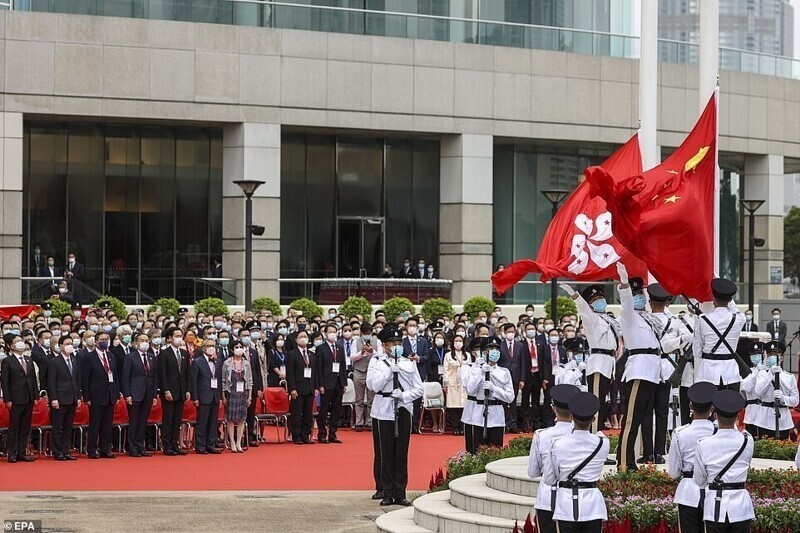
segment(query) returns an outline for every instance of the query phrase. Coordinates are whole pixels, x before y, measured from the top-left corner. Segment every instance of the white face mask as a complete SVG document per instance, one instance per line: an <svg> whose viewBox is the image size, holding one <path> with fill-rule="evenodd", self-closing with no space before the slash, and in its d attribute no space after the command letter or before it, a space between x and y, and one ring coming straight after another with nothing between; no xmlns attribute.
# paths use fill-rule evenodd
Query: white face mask
<svg viewBox="0 0 800 533"><path fill-rule="evenodd" d="M506 333L506 339L509 341L513 341L515 337L515 335L513 332L510 332Z"/></svg>
<svg viewBox="0 0 800 533"><path fill-rule="evenodd" d="M298 338L296 341L299 347L306 347L308 344L308 339L304 337L302 338Z"/></svg>
<svg viewBox="0 0 800 533"><path fill-rule="evenodd" d="M74 347L70 344L65 344L63 348L63 353L67 354L65 355L70 355L73 353L74 349Z"/></svg>
<svg viewBox="0 0 800 533"><path fill-rule="evenodd" d="M544 330L547 332L551 331L554 327L553 324L547 324L544 326Z"/></svg>
<svg viewBox="0 0 800 533"><path fill-rule="evenodd" d="M26 345L25 344L23 341L17 341L14 345L14 349L18 351L22 351L24 350Z"/></svg>
<svg viewBox="0 0 800 533"><path fill-rule="evenodd" d="M285 341L283 340L279 340L276 342L276 346L279 348L280 348L284 347Z"/></svg>
<svg viewBox="0 0 800 533"><path fill-rule="evenodd" d="M463 342L458 341L453 344L453 345L456 350L461 350L463 347Z"/></svg>
<svg viewBox="0 0 800 533"><path fill-rule="evenodd" d="M328 342L333 343L336 341L337 337L336 333L331 332L326 335Z"/></svg>
<svg viewBox="0 0 800 533"><path fill-rule="evenodd" d="M444 346L444 339L441 338L437 338L435 341L435 345L440 348Z"/></svg>
<svg viewBox="0 0 800 533"><path fill-rule="evenodd" d="M778 321L780 320L781 316L780 314L773 314L773 320Z"/></svg>
<svg viewBox="0 0 800 533"><path fill-rule="evenodd" d="M343 335L344 338L349 340L352 336L352 331L344 331L342 335Z"/></svg>
<svg viewBox="0 0 800 533"><path fill-rule="evenodd" d="M150 347L148 342L143 342L139 343L139 351L144 352L146 352L149 348Z"/></svg>
<svg viewBox="0 0 800 533"><path fill-rule="evenodd" d="M233 350L235 355L240 356L244 354L244 348L238 347Z"/></svg>
<svg viewBox="0 0 800 533"><path fill-rule="evenodd" d="M549 338L549 342L553 345L557 345L560 339L558 336L552 336L550 337Z"/></svg>

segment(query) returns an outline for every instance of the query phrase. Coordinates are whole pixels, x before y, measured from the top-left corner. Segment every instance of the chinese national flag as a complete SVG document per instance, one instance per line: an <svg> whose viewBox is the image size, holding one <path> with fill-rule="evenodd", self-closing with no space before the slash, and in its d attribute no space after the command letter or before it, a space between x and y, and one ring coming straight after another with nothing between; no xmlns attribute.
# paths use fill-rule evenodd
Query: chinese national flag
<svg viewBox="0 0 800 533"><path fill-rule="evenodd" d="M590 197L590 184L584 180L569 196L546 230L536 260L518 260L492 275L492 282L498 293L502 294L530 273L540 273L542 282L557 277L586 281L597 281L617 277L615 263L621 258L632 276L646 276L646 266L624 249L612 231L612 216L606 207L606 201L600 197ZM614 176L623 179L643 172L638 134L630 139L601 165Z"/></svg>
<svg viewBox="0 0 800 533"><path fill-rule="evenodd" d="M619 180L614 170L603 166L587 169L586 175L593 195L604 199L614 219L614 232L620 242L634 255L645 262L650 272L670 294L682 294L700 301L711 300L710 284L714 269L714 204L717 146L717 96L715 92L694 128L681 145L660 165L642 174Z"/></svg>

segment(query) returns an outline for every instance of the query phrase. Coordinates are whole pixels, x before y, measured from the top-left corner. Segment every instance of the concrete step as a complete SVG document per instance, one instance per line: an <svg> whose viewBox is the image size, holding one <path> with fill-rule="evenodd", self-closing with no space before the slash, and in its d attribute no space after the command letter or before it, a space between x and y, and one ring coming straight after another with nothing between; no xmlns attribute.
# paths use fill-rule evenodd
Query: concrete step
<svg viewBox="0 0 800 533"><path fill-rule="evenodd" d="M430 530L414 524L414 507L406 507L401 509L389 512L379 516L376 520L376 524L378 533L434 533Z"/></svg>
<svg viewBox="0 0 800 533"><path fill-rule="evenodd" d="M514 457L512 458L504 459L489 463L486 467L486 483L489 488L502 492L529 498L535 498L537 491L539 478L535 479L528 478L527 471L528 457Z"/></svg>
<svg viewBox="0 0 800 533"><path fill-rule="evenodd" d="M499 491L486 485L486 473L458 478L450 483L450 503L454 506L469 512L507 519L524 521L529 514L533 514L533 509L535 498Z"/></svg>
<svg viewBox="0 0 800 533"><path fill-rule="evenodd" d="M414 523L435 532L444 533L508 533L512 531L515 521L513 520L469 512L454 506L450 502L450 490L427 494L418 498L414 502Z"/></svg>

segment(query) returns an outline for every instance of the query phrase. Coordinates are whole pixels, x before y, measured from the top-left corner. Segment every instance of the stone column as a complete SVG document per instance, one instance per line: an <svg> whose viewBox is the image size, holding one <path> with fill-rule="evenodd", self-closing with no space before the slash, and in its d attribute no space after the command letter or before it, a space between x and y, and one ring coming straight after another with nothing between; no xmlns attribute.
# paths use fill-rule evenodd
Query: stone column
<svg viewBox="0 0 800 533"><path fill-rule="evenodd" d="M245 248L246 229L245 224L245 196L233 181L247 179L266 181L253 195L253 224L266 227L262 236L253 236L253 273L252 298L263 297L279 298L280 247L280 162L281 128L279 124L243 123L224 127L223 136L223 195L222 210L223 224L222 261L223 277L236 279L237 303L241 305L244 301Z"/></svg>
<svg viewBox="0 0 800 533"><path fill-rule="evenodd" d="M755 275L754 296L756 303L760 300L782 298L783 256L784 243L783 234L783 196L785 176L784 171L784 157L780 155L745 155L744 188L740 198L765 200L765 203L755 212L755 237L765 239L765 246L755 248ZM744 222L744 238L745 248L741 252L745 257L743 280L747 282L749 242L749 237L747 233L748 221ZM780 278L774 284L771 279L773 273L778 274L774 269L779 269Z"/></svg>
<svg viewBox="0 0 800 533"><path fill-rule="evenodd" d="M493 137L489 135L462 134L443 137L441 144L440 183L440 278L453 280L452 303L461 304L473 296L491 297L493 209L492 204L493 180Z"/></svg>
<svg viewBox="0 0 800 533"><path fill-rule="evenodd" d="M13 304L21 302L22 284L20 280L22 273L22 244L23 210L22 174L23 164L23 113L1 112L0 117L0 205L2 209L2 225L0 225L0 259L2 267L0 271L0 303Z"/></svg>

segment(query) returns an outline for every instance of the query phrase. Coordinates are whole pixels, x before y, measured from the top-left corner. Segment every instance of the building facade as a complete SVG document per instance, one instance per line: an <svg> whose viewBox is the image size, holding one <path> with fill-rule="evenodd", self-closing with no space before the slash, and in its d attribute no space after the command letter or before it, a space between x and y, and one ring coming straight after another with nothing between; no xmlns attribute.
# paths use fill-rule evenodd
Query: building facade
<svg viewBox="0 0 800 533"><path fill-rule="evenodd" d="M116 295L131 303L168 295L188 304L211 290L203 278L232 278L231 293L242 303L246 227L243 195L234 180L264 180L254 197L254 223L266 229L254 239L253 295L287 299L313 294L320 278L379 276L387 262L399 270L405 257L434 265L438 278L453 280L452 299L457 304L474 295L491 296L490 275L497 265L535 255L551 214L540 190L573 187L584 167L599 162L634 133L638 124L638 63L627 1L595 0L589 13L570 1L536 2L451 0L408 2L317 2L294 6L222 1L194 2L37 2L33 0L0 12L2 135L2 201L0 302L41 299L49 275L37 265L49 254L61 268L70 252L85 266L86 291ZM723 273L745 282L743 217L737 201L745 196L768 200L757 214L756 231L767 243L756 252L756 293L759 298L781 297L781 286L769 274L782 266L784 173L800 156L800 81L772 73L721 72L720 134ZM661 63L658 143L665 152L678 145L695 120L699 101L696 65ZM543 301L545 289L535 284L519 286L506 301Z"/></svg>

